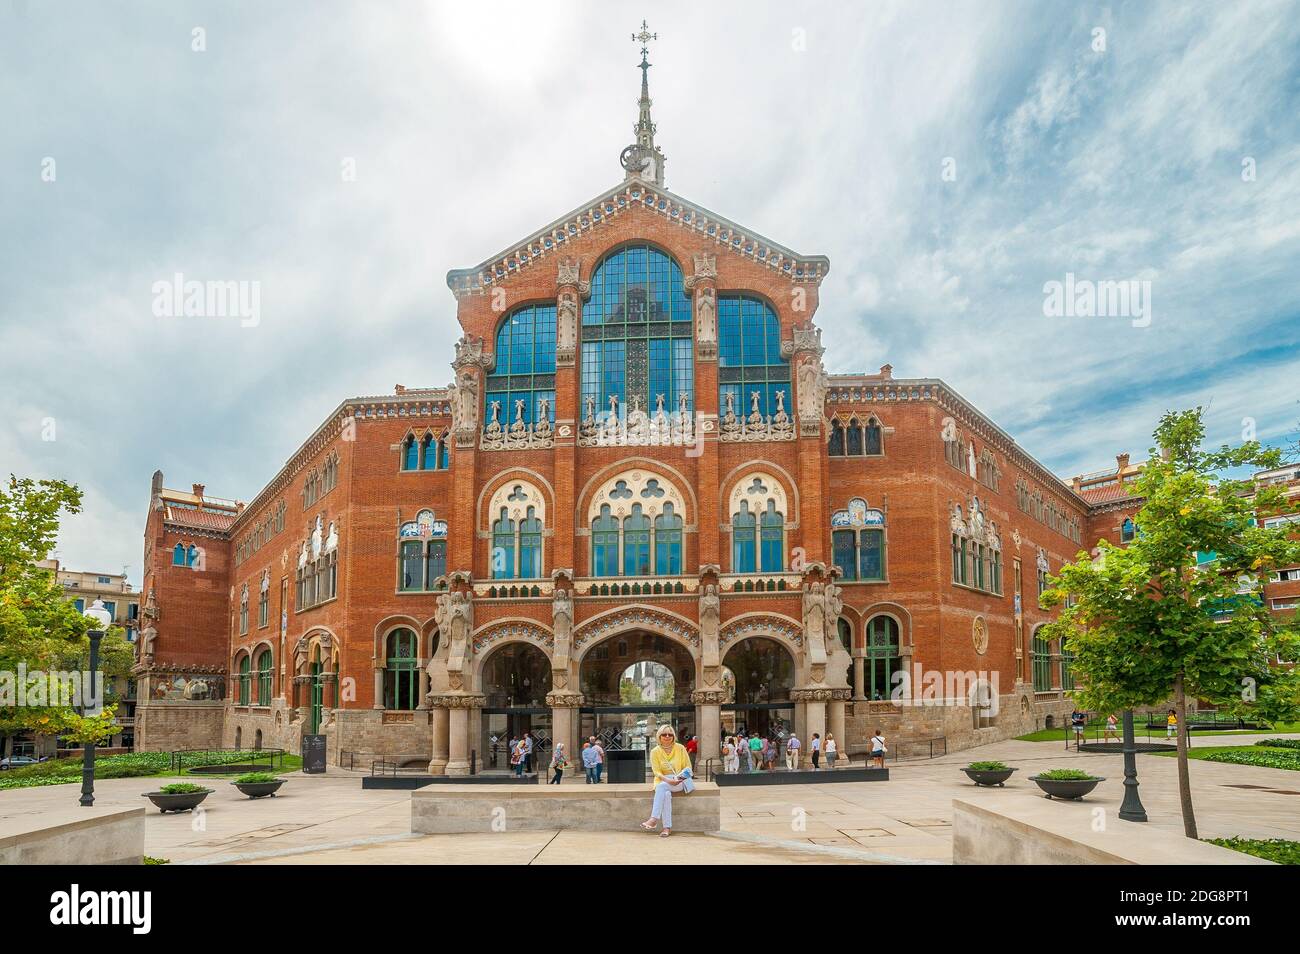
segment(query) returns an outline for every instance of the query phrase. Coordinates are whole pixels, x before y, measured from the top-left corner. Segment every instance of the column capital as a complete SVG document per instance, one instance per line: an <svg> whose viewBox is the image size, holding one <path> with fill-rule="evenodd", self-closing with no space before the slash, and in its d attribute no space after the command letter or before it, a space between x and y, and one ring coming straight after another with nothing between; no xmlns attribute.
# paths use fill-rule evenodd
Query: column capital
<svg viewBox="0 0 1300 954"><path fill-rule="evenodd" d="M486 700L485 695L470 693L430 693L428 697L429 706L451 709L469 709L483 706Z"/></svg>
<svg viewBox="0 0 1300 954"><path fill-rule="evenodd" d="M722 688L704 688L694 690L691 694L690 699L691 703L697 705L721 705L728 702L728 691Z"/></svg>
<svg viewBox="0 0 1300 954"><path fill-rule="evenodd" d="M830 702L837 690L825 685L814 685L790 690L790 697L793 702Z"/></svg>
<svg viewBox="0 0 1300 954"><path fill-rule="evenodd" d="M576 708L582 706L585 701L585 696L580 692L552 691L546 695L545 700L547 705L553 708Z"/></svg>

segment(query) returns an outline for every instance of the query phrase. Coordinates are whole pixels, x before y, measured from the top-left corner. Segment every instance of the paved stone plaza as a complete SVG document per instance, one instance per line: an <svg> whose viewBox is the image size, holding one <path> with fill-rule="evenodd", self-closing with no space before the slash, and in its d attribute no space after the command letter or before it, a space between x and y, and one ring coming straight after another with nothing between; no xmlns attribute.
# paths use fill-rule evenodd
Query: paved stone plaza
<svg viewBox="0 0 1300 954"><path fill-rule="evenodd" d="M927 761L891 765L891 781L883 783L723 788L721 832L715 835L678 834L669 840L639 833L544 831L446 835L411 835L410 792L361 791L359 776L333 770L325 777L292 775L277 798L248 801L224 780L216 780L202 816L147 814L146 853L175 863L454 864L603 864L672 862L742 864L767 863L948 863L951 859L952 798L991 802L1036 790L1027 777L1042 768L1082 766L1107 778L1086 804L1104 808L1107 827L1122 836L1129 824L1115 818L1122 795L1122 760L1119 756L1066 753L1062 744L1008 741ZM1283 770L1192 761L1191 770L1201 837L1236 835L1300 839L1300 776ZM1180 832L1174 758L1140 756L1141 795L1153 825ZM0 818L47 812L57 804L76 804L77 785L0 791ZM1005 789L976 789L958 769L973 759L998 759L1021 767ZM125 779L97 783L99 806L148 804L139 794L158 787L159 779ZM1193 745L1248 744L1266 736L1197 737Z"/></svg>

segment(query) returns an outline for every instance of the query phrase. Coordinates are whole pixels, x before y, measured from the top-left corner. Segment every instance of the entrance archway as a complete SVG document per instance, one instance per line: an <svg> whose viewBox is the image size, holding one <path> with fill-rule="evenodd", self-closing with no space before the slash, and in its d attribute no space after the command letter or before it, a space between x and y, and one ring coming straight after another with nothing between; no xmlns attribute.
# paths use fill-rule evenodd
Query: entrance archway
<svg viewBox="0 0 1300 954"><path fill-rule="evenodd" d="M545 698L551 687L551 662L540 648L528 642L510 642L494 650L482 665L481 690L485 696L480 744L484 770L510 771L510 745L526 735L531 739L532 752L524 770L531 773L547 761L552 742L552 718Z"/></svg>
<svg viewBox="0 0 1300 954"><path fill-rule="evenodd" d="M579 683L586 702L580 712L580 739L596 736L605 749L645 749L651 744L658 724L672 724L681 739L696 732L695 711L691 698L695 685L695 662L689 650L675 640L663 635L642 631L629 631L610 636L587 651L579 666Z"/></svg>
<svg viewBox="0 0 1300 954"><path fill-rule="evenodd" d="M777 639L755 636L746 638L731 646L723 658L724 684L728 689L728 701L722 705L722 730L724 736L740 731L782 741L794 727L794 705L790 695L795 685L796 660Z"/></svg>

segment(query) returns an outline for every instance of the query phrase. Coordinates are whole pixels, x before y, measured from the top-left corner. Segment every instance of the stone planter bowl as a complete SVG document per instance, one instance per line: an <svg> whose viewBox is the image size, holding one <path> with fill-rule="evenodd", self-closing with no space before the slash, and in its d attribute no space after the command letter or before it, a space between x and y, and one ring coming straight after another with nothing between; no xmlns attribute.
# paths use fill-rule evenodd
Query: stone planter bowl
<svg viewBox="0 0 1300 954"><path fill-rule="evenodd" d="M1045 779L1040 776L1030 776L1030 779L1036 783L1048 799L1055 798L1078 800L1090 793L1100 782L1106 780L1102 777L1094 777L1082 780L1061 780Z"/></svg>
<svg viewBox="0 0 1300 954"><path fill-rule="evenodd" d="M966 775L978 786L994 786L1003 787L1005 783L1018 768L1010 767L1002 770L977 770L969 768L962 768Z"/></svg>
<svg viewBox="0 0 1300 954"><path fill-rule="evenodd" d="M214 789L203 789L203 791L172 794L163 793L159 791L143 793L143 797L149 798L154 805L160 809L160 813L189 811L197 807L209 795L213 793Z"/></svg>
<svg viewBox="0 0 1300 954"><path fill-rule="evenodd" d="M231 782L241 793L253 799L265 797L273 797L277 791L284 783L285 779L279 779L269 782L255 782L247 783L235 781Z"/></svg>

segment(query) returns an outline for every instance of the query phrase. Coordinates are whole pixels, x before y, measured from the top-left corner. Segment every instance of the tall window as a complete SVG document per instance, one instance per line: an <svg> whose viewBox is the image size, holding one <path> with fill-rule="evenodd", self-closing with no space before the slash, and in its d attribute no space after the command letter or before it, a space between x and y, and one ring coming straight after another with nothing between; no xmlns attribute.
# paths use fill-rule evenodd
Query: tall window
<svg viewBox="0 0 1300 954"><path fill-rule="evenodd" d="M593 554L592 565L593 576L619 576L619 522L612 514L609 504L603 504L592 525Z"/></svg>
<svg viewBox="0 0 1300 954"><path fill-rule="evenodd" d="M682 271L675 261L656 248L641 244L626 246L607 256L591 275L591 297L582 310L582 412L590 406L597 415L611 411L610 396L616 396L619 416L623 418L634 398L647 414L656 409L658 396L662 394L666 411L676 411L684 394L687 411L693 409L693 351L691 303L685 292Z"/></svg>
<svg viewBox="0 0 1300 954"><path fill-rule="evenodd" d="M405 592L431 591L437 588L437 581L446 574L447 525L444 521L436 520L432 510L421 510L415 520L402 524L398 533L398 589Z"/></svg>
<svg viewBox="0 0 1300 954"><path fill-rule="evenodd" d="M757 571L756 548L756 515L750 512L748 502L742 500L739 511L732 518L733 554L732 572L737 573L753 573Z"/></svg>
<svg viewBox="0 0 1300 954"><path fill-rule="evenodd" d="M846 580L884 581L886 572L885 533L884 529L885 517L883 511L869 507L863 498L852 498L847 509L835 512L832 516L832 558Z"/></svg>
<svg viewBox="0 0 1300 954"><path fill-rule="evenodd" d="M249 597L247 584L244 584L241 590L241 597L239 613L239 630L240 634L246 634L248 631L248 601Z"/></svg>
<svg viewBox="0 0 1300 954"><path fill-rule="evenodd" d="M1031 654L1033 687L1035 691L1048 691L1052 688L1051 683L1051 668L1050 645L1036 631L1031 640Z"/></svg>
<svg viewBox="0 0 1300 954"><path fill-rule="evenodd" d="M390 633L386 640L386 651L383 707L390 710L412 710L417 708L419 700L419 672L416 634L411 629L401 628Z"/></svg>
<svg viewBox="0 0 1300 954"><path fill-rule="evenodd" d="M492 421L495 402L497 423L506 428L517 420L536 425L542 418L545 401L545 420L553 423L555 399L555 352L557 319L555 303L522 306L509 313L499 327L496 338L495 367L486 384L485 426Z"/></svg>
<svg viewBox="0 0 1300 954"><path fill-rule="evenodd" d="M952 537L952 566L954 583L964 584L968 583L967 572L967 541L964 536L954 533Z"/></svg>
<svg viewBox="0 0 1300 954"><path fill-rule="evenodd" d="M1122 543L1128 543L1133 541L1135 534L1135 525L1132 519L1126 517L1121 525L1120 539Z"/></svg>
<svg viewBox="0 0 1300 954"><path fill-rule="evenodd" d="M883 456L883 429L879 421L873 416L862 421L855 415L845 424L837 418L832 421L828 449L829 456Z"/></svg>
<svg viewBox="0 0 1300 954"><path fill-rule="evenodd" d="M784 567L784 515L777 511L775 502L769 499L760 519L760 546L759 563L761 572L781 572Z"/></svg>
<svg viewBox="0 0 1300 954"><path fill-rule="evenodd" d="M265 573L261 580L259 594L258 621L258 626L263 627L267 626L269 621L269 578Z"/></svg>
<svg viewBox="0 0 1300 954"><path fill-rule="evenodd" d="M623 520L623 564L624 576L640 576L649 575L651 566L650 559L650 519L644 515L640 504L633 504L631 513Z"/></svg>
<svg viewBox="0 0 1300 954"><path fill-rule="evenodd" d="M250 703L251 685L251 657L246 653L240 658L238 681L238 705L247 707Z"/></svg>
<svg viewBox="0 0 1300 954"><path fill-rule="evenodd" d="M683 521L680 515L675 514L672 503L666 503L662 513L655 518L655 573L662 576L673 576L680 575L682 571L682 533Z"/></svg>
<svg viewBox="0 0 1300 954"><path fill-rule="evenodd" d="M899 628L897 621L888 616L875 616L868 622L866 643L867 657L866 665L867 671L865 690L870 700L884 700L890 698L893 676L901 667Z"/></svg>
<svg viewBox="0 0 1300 954"><path fill-rule="evenodd" d="M270 706L272 698L272 677L273 673L272 654L271 650L265 649L258 655L258 682L257 705L262 706Z"/></svg>
<svg viewBox="0 0 1300 954"><path fill-rule="evenodd" d="M1072 665L1075 653L1069 648L1067 639L1062 638L1060 645L1060 662L1061 688L1066 691L1075 689L1075 680L1072 670Z"/></svg>
<svg viewBox="0 0 1300 954"><path fill-rule="evenodd" d="M500 508L498 519L493 522L492 529L493 549L491 559L492 579L537 579L542 573L542 521L537 517L535 507L529 506L520 520L511 519L507 507Z"/></svg>
<svg viewBox="0 0 1300 954"><path fill-rule="evenodd" d="M776 391L784 392L784 409L788 414L792 412L789 362L781 355L779 322L771 307L757 298L740 295L720 295L718 299L719 367L719 406L721 413L726 413L730 395L731 408L738 417L745 417L754 411L753 394L758 393L758 411L765 416L772 416L777 411Z"/></svg>
<svg viewBox="0 0 1300 954"><path fill-rule="evenodd" d="M448 436L434 437L432 433L427 433L419 440L413 435L409 435L402 444L401 469L406 471L423 470L444 470L450 467L450 453Z"/></svg>

